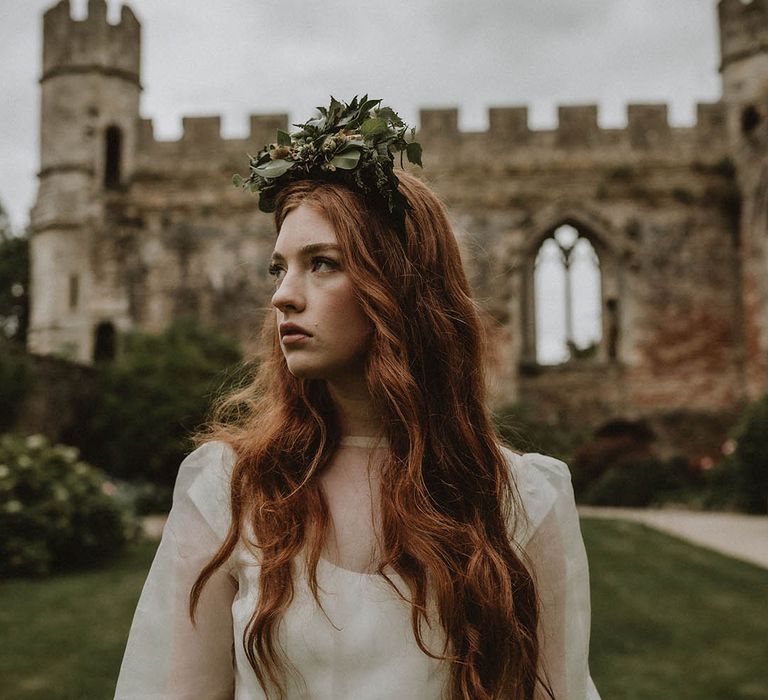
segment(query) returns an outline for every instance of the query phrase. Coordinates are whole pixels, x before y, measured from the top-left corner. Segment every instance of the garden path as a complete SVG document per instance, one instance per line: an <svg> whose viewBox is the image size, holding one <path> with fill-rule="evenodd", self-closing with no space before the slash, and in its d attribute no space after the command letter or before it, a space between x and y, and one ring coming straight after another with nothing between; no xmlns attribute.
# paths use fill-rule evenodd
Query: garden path
<svg viewBox="0 0 768 700"><path fill-rule="evenodd" d="M726 555L768 568L768 515L751 515L736 513L666 509L617 508L612 507L579 506L580 517L616 519L638 522L719 552Z"/></svg>

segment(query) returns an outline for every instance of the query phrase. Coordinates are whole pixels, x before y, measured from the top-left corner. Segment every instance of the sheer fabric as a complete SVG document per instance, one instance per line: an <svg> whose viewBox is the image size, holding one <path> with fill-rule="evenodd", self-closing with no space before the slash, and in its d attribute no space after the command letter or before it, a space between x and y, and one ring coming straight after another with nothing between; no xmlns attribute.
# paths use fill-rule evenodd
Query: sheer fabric
<svg viewBox="0 0 768 700"><path fill-rule="evenodd" d="M241 541L225 566L210 580L201 597L196 629L187 616L189 591L198 573L224 539L229 525L228 486L235 455L225 443L211 441L194 451L182 462L174 491L173 505L134 616L116 689L116 700L265 699L244 652L242 638L258 595L258 558ZM401 601L381 577L345 570L321 558L317 573L323 612L314 601L306 580L305 561L295 562L295 596L279 628L279 639L294 669L287 679L288 698L322 700L418 698L440 700L447 697L448 665L432 659L419 650L411 629L410 606ZM542 669L558 700L600 700L588 669L590 618L588 568L567 467L563 462L540 454L517 455L504 449L528 517L513 534L531 559L542 600L542 611L538 633L542 647ZM433 652L440 653L444 639L439 625L423 629L425 642ZM408 596L407 586L394 571L387 572L394 583Z"/></svg>

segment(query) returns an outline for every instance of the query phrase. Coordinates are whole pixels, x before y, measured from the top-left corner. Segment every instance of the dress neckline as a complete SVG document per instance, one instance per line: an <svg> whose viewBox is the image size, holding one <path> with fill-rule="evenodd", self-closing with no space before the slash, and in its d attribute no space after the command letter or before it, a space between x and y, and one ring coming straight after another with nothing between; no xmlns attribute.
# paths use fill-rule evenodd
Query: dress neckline
<svg viewBox="0 0 768 700"><path fill-rule="evenodd" d="M380 448L384 449L389 447L389 443L386 437L382 436L371 436L349 435L345 435L340 438L339 444L342 446L361 447L370 449L375 448Z"/></svg>

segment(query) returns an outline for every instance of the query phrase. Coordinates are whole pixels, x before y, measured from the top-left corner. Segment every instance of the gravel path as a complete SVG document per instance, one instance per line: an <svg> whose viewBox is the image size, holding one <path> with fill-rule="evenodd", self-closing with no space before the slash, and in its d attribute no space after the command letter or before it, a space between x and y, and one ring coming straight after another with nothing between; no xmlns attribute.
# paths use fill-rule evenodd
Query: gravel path
<svg viewBox="0 0 768 700"><path fill-rule="evenodd" d="M683 510L660 510L580 506L579 511L581 517L629 520L641 523L732 557L768 568L768 516L731 513L687 511Z"/></svg>

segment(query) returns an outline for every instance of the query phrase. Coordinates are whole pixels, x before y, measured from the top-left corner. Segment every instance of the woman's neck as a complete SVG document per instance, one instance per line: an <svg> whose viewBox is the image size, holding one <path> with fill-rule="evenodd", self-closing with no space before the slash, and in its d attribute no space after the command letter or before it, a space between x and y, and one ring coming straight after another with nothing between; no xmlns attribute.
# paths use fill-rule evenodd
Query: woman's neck
<svg viewBox="0 0 768 700"><path fill-rule="evenodd" d="M364 382L339 384L328 382L328 390L336 408L340 423L341 434L347 436L377 436L382 434L382 422L380 417L374 409L372 401Z"/></svg>

